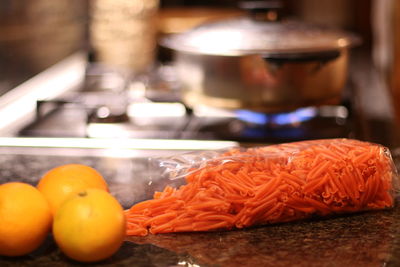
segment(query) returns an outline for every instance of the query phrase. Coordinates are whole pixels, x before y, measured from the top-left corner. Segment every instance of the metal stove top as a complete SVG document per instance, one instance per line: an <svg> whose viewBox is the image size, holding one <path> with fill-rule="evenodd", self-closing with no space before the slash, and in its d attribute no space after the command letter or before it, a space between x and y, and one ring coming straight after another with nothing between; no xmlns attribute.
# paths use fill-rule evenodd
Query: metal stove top
<svg viewBox="0 0 400 267"><path fill-rule="evenodd" d="M174 140L219 140L234 141L243 144L261 144L323 138L344 137L358 138L359 131L357 113L353 107L353 102L348 98L339 105L315 107L308 107L289 112L277 114L266 114L254 112L247 110L224 110L205 106L187 107L180 101L179 88L175 82L173 71L170 67L158 68L150 75L133 79L115 71L96 65L85 66L84 76L79 86L75 81L74 90L65 90L54 97L37 99L33 118L30 123L19 129L16 135L20 137L98 138L120 138Z"/></svg>
<svg viewBox="0 0 400 267"><path fill-rule="evenodd" d="M345 105L313 107L304 108L291 112L276 114L266 114L243 110L223 110L202 106L193 109L189 109L179 102L157 102L146 99L137 102L125 103L125 99L116 94L104 93L77 92L66 97L37 102L36 120L19 131L19 136L66 137L123 138L148 139L176 139L199 140L229 140L244 143L271 143L297 140L340 137L351 137L355 135L354 118L350 105ZM113 98L112 104L102 103L101 99L109 101Z"/></svg>

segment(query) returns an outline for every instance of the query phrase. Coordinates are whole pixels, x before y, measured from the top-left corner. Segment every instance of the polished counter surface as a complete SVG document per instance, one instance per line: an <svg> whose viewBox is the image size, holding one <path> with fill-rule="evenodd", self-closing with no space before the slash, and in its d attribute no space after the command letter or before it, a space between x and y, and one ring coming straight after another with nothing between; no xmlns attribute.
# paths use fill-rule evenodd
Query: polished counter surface
<svg viewBox="0 0 400 267"><path fill-rule="evenodd" d="M107 260L91 265L112 266L350 266L400 266L400 206L389 210L360 213L328 218L265 226L242 230L201 233L189 233L150 235L146 237L128 237L117 253ZM34 185L44 172L55 166L68 163L80 163L89 165L99 170L109 183L111 193L117 197L125 208L142 199L150 196L153 189L148 184L148 162L146 157L123 158L68 155L37 154L33 153L28 154L12 153L13 150L0 148L0 182L20 180ZM63 255L49 235L45 243L36 251L26 256L14 258L0 257L0 266L78 266L83 264L69 260Z"/></svg>
<svg viewBox="0 0 400 267"><path fill-rule="evenodd" d="M96 266L221 266L330 266L364 266L400 266L400 208L398 200L394 209L345 215L335 217L271 225L242 230L201 233L189 233L150 235L146 237L128 237L117 253L107 260L89 265ZM147 154L128 152L129 157L115 157L113 148L100 151L93 149L82 149L84 153L77 149L24 147L24 139L15 138L15 147L8 147L10 140L0 138L0 183L19 180L35 185L42 175L51 168L62 164L73 163L87 164L101 172L108 182L112 194L127 208L136 202L150 197L153 191L162 187L161 183L153 183L151 187L147 177L149 173ZM357 132L350 136L383 144L391 148L396 160L400 159L399 139L400 131L396 132L391 121L392 112L390 98L382 85L383 81L372 67L370 59L362 54L351 61L350 72L352 89L349 93L357 123ZM61 253L54 242L50 234L46 241L39 249L28 255L22 257L10 258L0 256L0 266L80 266L84 264L70 260ZM0 78L0 95L28 77L15 77L16 82L5 81ZM16 68L7 64L0 67L3 73L13 72ZM12 114L14 119L18 121L16 115Z"/></svg>

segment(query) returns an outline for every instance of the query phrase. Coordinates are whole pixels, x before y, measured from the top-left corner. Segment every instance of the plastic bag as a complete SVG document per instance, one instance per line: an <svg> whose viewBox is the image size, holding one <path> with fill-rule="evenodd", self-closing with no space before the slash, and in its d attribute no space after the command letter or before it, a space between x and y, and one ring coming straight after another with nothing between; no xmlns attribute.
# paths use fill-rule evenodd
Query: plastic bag
<svg viewBox="0 0 400 267"><path fill-rule="evenodd" d="M388 149L380 145L349 139L327 139L321 140L305 141L252 148L234 148L224 151L193 153L169 158L152 160L161 172L160 180L167 183L163 191L154 193L154 199L138 203L125 212L128 224L127 235L140 235L175 232L223 230L266 224L285 222L303 219L315 216L325 216L349 212L382 209L393 207L395 194L398 189L398 175Z"/></svg>

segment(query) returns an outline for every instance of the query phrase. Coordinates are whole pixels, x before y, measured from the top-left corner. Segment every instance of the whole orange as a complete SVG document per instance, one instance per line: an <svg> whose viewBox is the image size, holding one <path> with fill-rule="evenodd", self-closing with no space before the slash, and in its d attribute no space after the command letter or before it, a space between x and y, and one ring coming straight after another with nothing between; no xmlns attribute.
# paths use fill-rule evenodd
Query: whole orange
<svg viewBox="0 0 400 267"><path fill-rule="evenodd" d="M0 185L0 255L11 256L18 256L30 253L40 246L46 237L50 230L52 217L49 205L44 196L33 186L25 183L17 182L11 182Z"/></svg>
<svg viewBox="0 0 400 267"><path fill-rule="evenodd" d="M88 189L75 194L67 199L60 207L57 211L53 223L53 236L61 251L69 257L75 260L83 262L93 262L102 260L109 257L117 251L124 240L126 224L123 209L117 200L109 193L103 190L95 189Z"/></svg>
<svg viewBox="0 0 400 267"><path fill-rule="evenodd" d="M90 166L79 164L68 164L53 168L46 173L44 175L40 180L37 187L43 194L49 202L52 213L54 215L57 209L70 194L89 188L96 188L108 191L108 185L100 173Z"/></svg>

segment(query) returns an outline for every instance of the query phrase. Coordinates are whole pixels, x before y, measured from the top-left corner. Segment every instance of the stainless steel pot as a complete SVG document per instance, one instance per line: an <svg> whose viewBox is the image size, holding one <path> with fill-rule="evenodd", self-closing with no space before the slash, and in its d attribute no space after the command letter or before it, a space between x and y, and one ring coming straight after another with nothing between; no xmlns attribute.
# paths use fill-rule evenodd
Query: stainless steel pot
<svg viewBox="0 0 400 267"><path fill-rule="evenodd" d="M161 45L174 50L176 67L183 90L183 99L186 104L192 107L200 104L229 109L246 109L264 112L278 112L291 110L301 107L335 103L340 102L347 75L349 48L359 43L360 39L353 35L345 32L323 28L294 21L280 20L275 6L257 6L251 6L251 16L205 24L184 33L168 36L162 40Z"/></svg>

